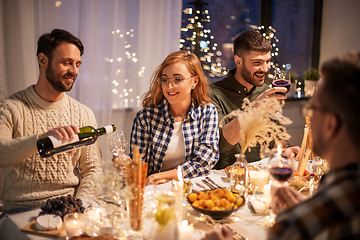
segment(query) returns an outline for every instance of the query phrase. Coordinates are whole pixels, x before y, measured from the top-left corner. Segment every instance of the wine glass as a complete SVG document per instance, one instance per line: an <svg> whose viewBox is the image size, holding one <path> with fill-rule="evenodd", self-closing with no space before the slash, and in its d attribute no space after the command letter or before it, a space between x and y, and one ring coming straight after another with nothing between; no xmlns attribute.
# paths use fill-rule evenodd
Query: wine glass
<svg viewBox="0 0 360 240"><path fill-rule="evenodd" d="M127 162L129 158L125 153L127 145L127 141L124 133L122 130L118 130L114 132L107 135L107 144L109 149L112 153L113 154L112 161L113 166L121 173L124 174L126 173L126 162Z"/></svg>
<svg viewBox="0 0 360 240"><path fill-rule="evenodd" d="M118 130L114 132L107 135L107 145L109 149L113 154L115 156L119 156L122 152L122 154L126 152L125 151L127 147L127 141L124 133L122 130Z"/></svg>
<svg viewBox="0 0 360 240"><path fill-rule="evenodd" d="M277 151L276 153L273 149L273 152L272 157L270 157L268 168L270 173L273 178L277 180L280 184L280 185L284 185L284 184L291 176L293 172L294 166L294 160L293 156L289 157L282 155L281 154L282 151L280 146L278 146Z"/></svg>
<svg viewBox="0 0 360 240"><path fill-rule="evenodd" d="M284 92L276 92L276 94L281 94L286 95L290 90L291 82L290 73L287 72L283 70L277 70L274 72L274 76L273 81L272 83L273 87L283 87L287 88L287 90L284 94Z"/></svg>

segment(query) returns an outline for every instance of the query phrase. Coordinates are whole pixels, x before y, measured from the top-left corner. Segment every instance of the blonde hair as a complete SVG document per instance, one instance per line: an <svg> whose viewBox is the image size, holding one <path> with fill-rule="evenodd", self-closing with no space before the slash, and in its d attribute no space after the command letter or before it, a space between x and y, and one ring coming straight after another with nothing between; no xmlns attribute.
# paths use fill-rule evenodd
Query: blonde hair
<svg viewBox="0 0 360 240"><path fill-rule="evenodd" d="M162 89L157 80L160 78L164 69L171 64L179 62L183 62L187 67L192 76L198 76L199 78L198 82L195 88L192 90L191 95L192 100L198 105L202 105L210 102L207 91L208 91L208 83L206 79L199 60L196 55L185 50L181 50L172 53L168 55L164 61L157 67L152 76L149 89L143 96L143 101L142 103L143 107L149 107L156 106L163 101L165 97L163 94Z"/></svg>

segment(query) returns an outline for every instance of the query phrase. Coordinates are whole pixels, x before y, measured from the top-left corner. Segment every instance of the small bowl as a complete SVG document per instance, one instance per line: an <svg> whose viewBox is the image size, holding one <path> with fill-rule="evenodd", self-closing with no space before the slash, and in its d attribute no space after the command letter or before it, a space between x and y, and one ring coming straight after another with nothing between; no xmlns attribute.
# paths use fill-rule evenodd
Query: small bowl
<svg viewBox="0 0 360 240"><path fill-rule="evenodd" d="M237 211L245 205L245 199L242 195L241 197L243 198L243 204L237 208L236 209L219 211L213 211L205 209L194 207L188 197L187 198L188 203L189 203L194 210L201 213L209 216L215 220L219 220L229 216L233 213ZM207 191L202 191L205 192Z"/></svg>

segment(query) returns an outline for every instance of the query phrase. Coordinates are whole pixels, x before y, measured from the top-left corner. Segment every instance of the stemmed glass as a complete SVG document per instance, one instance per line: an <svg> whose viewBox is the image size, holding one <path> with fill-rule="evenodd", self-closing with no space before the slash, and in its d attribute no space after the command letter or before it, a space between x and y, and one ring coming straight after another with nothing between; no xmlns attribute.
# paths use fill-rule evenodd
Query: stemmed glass
<svg viewBox="0 0 360 240"><path fill-rule="evenodd" d="M121 152L122 153L125 153L125 151L127 147L127 141L124 133L122 130L118 130L114 132L107 135L107 145L109 149L113 154L115 156L119 156Z"/></svg>
<svg viewBox="0 0 360 240"><path fill-rule="evenodd" d="M272 181L270 191L271 200L270 203L270 215L266 222L271 227L275 224L276 213L273 209L275 205L273 201L275 194L278 188L284 186L285 183L291 176L295 167L294 164L295 162L293 154L289 158L281 155L282 150L279 145L276 152L274 148L270 153L270 156L268 165L268 169L272 177L278 181Z"/></svg>
<svg viewBox="0 0 360 240"><path fill-rule="evenodd" d="M128 219L126 205L127 200L125 195L126 189L126 162L130 159L125 153L127 146L127 140L123 131L119 129L114 132L106 135L107 146L112 153L112 163L113 167L117 170L113 173L116 177L112 186L113 196L110 202L115 203L108 210L109 213L114 226L117 226L119 236L127 235L127 225ZM121 226L121 228L118 227Z"/></svg>
<svg viewBox="0 0 360 240"><path fill-rule="evenodd" d="M270 173L272 177L279 181L280 185L284 185L284 184L291 176L293 172L294 165L294 161L293 157L288 157L290 158L281 155L281 148L277 147L279 148L275 154L274 153L272 158L270 158L268 168Z"/></svg>
<svg viewBox="0 0 360 240"><path fill-rule="evenodd" d="M285 93L281 92L276 92L276 94L281 94L286 95L290 90L291 82L290 73L287 72L283 70L276 70L274 73L274 78L272 83L273 87L283 87L287 88L287 91Z"/></svg>

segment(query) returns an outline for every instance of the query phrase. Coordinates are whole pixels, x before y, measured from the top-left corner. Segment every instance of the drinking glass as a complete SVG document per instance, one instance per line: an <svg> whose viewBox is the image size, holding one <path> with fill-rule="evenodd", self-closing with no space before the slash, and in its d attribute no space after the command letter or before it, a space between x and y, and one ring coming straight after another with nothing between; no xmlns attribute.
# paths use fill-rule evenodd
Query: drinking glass
<svg viewBox="0 0 360 240"><path fill-rule="evenodd" d="M268 168L271 176L275 179L282 185L290 178L293 172L294 166L294 161L293 157L288 157L290 158L281 155L281 151L278 150L276 153L272 154L272 157L270 158Z"/></svg>
<svg viewBox="0 0 360 240"><path fill-rule="evenodd" d="M123 131L122 130L118 130L114 132L107 135L107 145L109 149L113 154L114 156L118 156L121 153L125 153L125 151L127 147L127 140Z"/></svg>
<svg viewBox="0 0 360 240"><path fill-rule="evenodd" d="M276 70L274 73L274 78L272 83L273 87L283 87L287 88L287 90L284 94L284 92L276 92L276 94L281 94L286 95L290 90L291 82L290 73L287 72L283 70Z"/></svg>

